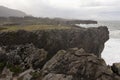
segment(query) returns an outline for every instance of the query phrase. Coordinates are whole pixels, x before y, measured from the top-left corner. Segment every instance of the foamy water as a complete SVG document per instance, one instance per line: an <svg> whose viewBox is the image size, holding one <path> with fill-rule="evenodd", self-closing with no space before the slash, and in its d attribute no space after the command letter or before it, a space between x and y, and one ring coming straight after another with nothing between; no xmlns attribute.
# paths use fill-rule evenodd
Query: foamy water
<svg viewBox="0 0 120 80"><path fill-rule="evenodd" d="M105 47L102 53L102 58L105 59L106 63L110 65L112 65L112 63L120 62L120 39L115 39L111 38L105 43Z"/></svg>
<svg viewBox="0 0 120 80"><path fill-rule="evenodd" d="M83 24L79 26L86 27L94 27L102 25L103 26L107 26L110 32L110 39L105 43L105 47L102 53L102 57L106 62L107 64L112 65L112 63L120 62L120 21L100 21L99 23L94 25L94 24L87 25Z"/></svg>

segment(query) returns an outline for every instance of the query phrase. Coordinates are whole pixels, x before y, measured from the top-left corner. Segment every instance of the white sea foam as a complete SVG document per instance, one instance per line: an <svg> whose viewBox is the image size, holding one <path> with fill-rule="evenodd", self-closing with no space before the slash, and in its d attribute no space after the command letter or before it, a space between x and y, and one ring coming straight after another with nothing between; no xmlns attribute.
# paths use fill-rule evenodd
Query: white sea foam
<svg viewBox="0 0 120 80"><path fill-rule="evenodd" d="M110 38L120 38L120 30L112 30L114 31L110 31Z"/></svg>
<svg viewBox="0 0 120 80"><path fill-rule="evenodd" d="M105 43L105 47L102 53L102 57L106 62L107 64L112 65L112 63L120 62L120 39L112 38L111 38Z"/></svg>
<svg viewBox="0 0 120 80"><path fill-rule="evenodd" d="M79 26L87 28L90 27L96 27L100 25L98 24L79 24Z"/></svg>

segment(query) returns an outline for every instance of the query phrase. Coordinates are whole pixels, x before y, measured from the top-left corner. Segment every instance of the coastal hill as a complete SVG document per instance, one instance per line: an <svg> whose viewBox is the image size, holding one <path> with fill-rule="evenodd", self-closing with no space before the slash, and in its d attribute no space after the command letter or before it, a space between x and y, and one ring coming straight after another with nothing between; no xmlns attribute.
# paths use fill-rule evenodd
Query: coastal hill
<svg viewBox="0 0 120 80"><path fill-rule="evenodd" d="M0 27L3 26L19 26L34 25L60 25L64 26L62 25L68 26L72 26L76 24L97 24L97 21L93 20L87 20L73 19L68 19L58 18L54 17L56 18L41 17L35 17L31 15L31 16L26 14L26 13L19 10L12 9L2 6L0 6Z"/></svg>
<svg viewBox="0 0 120 80"><path fill-rule="evenodd" d="M2 6L0 6L0 17L8 17L13 16L18 17L22 17L26 16L26 13L23 12L18 10L12 9Z"/></svg>

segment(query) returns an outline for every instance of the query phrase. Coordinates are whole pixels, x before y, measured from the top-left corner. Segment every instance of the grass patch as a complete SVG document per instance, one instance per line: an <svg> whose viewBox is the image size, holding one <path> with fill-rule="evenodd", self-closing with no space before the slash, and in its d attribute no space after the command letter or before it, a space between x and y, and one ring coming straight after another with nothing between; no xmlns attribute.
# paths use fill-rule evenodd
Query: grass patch
<svg viewBox="0 0 120 80"><path fill-rule="evenodd" d="M30 74L32 75L32 79L35 80L42 77L42 76L41 72L31 72Z"/></svg>
<svg viewBox="0 0 120 80"><path fill-rule="evenodd" d="M0 71L1 73L4 67L5 67L5 63L4 62L0 62Z"/></svg>
<svg viewBox="0 0 120 80"><path fill-rule="evenodd" d="M2 31L14 31L23 30L30 31L39 30L43 30L56 29L69 29L71 28L66 26L62 26L48 25L31 25L27 26L13 26L5 27L3 27L7 29L1 30Z"/></svg>
<svg viewBox="0 0 120 80"><path fill-rule="evenodd" d="M17 65L7 64L7 68L11 70L10 71L14 72L13 76L14 75L16 75L22 72L23 71L20 66Z"/></svg>
<svg viewBox="0 0 120 80"><path fill-rule="evenodd" d="M8 28L0 27L0 31L5 30Z"/></svg>

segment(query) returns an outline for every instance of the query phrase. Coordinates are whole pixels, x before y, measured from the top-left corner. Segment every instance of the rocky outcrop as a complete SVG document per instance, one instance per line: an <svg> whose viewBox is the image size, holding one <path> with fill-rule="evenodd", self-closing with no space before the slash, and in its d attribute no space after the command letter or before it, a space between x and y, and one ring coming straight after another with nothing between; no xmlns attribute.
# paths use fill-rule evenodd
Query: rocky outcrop
<svg viewBox="0 0 120 80"><path fill-rule="evenodd" d="M93 54L89 53L86 53L84 50L84 49L73 48L66 51L64 50L61 50L50 60L45 64L42 70L43 71L43 75L41 80L120 80L120 76L116 75L111 69L111 68L108 67L103 59L99 58Z"/></svg>
<svg viewBox="0 0 120 80"><path fill-rule="evenodd" d="M3 66L0 66L0 67L2 71L2 68L6 67L10 69L10 70L16 74L21 72L27 69L32 68L36 69L37 68L41 68L44 64L46 60L47 54L47 53L44 49L40 49L36 48L33 44L28 44L24 45L19 45L9 46L5 46L1 47L0 60L0 64Z"/></svg>
<svg viewBox="0 0 120 80"><path fill-rule="evenodd" d="M0 75L0 80L12 80L13 76L12 77L13 74L14 73L9 70L10 69L4 68L1 74Z"/></svg>
<svg viewBox="0 0 120 80"><path fill-rule="evenodd" d="M112 70L118 75L120 76L120 63L114 63L112 66Z"/></svg>
<svg viewBox="0 0 120 80"><path fill-rule="evenodd" d="M41 49L42 48L44 48L49 54L47 55L51 58L58 50L72 48L76 47L80 48L84 48L86 52L90 53L94 53L96 55L100 57L102 51L104 47L104 43L109 39L109 35L108 28L103 26L104 27L92 28L76 28L64 30L45 30L29 32L25 31L9 32L0 32L0 46L17 45L25 44L28 43L32 43L37 47Z"/></svg>
<svg viewBox="0 0 120 80"><path fill-rule="evenodd" d="M14 76L14 72L10 70L12 69L10 68L5 67L0 75L0 80L12 80L10 79L17 80L120 80L120 75L118 74L119 68L119 64L114 64L114 68L111 69L111 67L107 66L104 60L98 57L92 53L88 53L82 48L80 49L76 48L72 48L67 50L62 50L58 51L56 55L51 59L47 62L46 63L41 70L39 69L38 71L38 68L35 70L31 68L27 69L28 70L23 71L19 74ZM10 47L9 49L11 49Z"/></svg>
<svg viewBox="0 0 120 80"><path fill-rule="evenodd" d="M109 39L109 33L107 27L99 27L97 28L76 28L64 30L48 30L34 31L30 32L26 31L6 32L0 32L0 73L3 75L0 75L0 79L5 79L9 78L8 80L12 79L25 80L120 80L119 69L120 68L119 64L115 64L111 67L107 66L105 62L101 57L101 53L104 47L104 43ZM6 74L8 70L9 74L10 72L10 76Z"/></svg>

